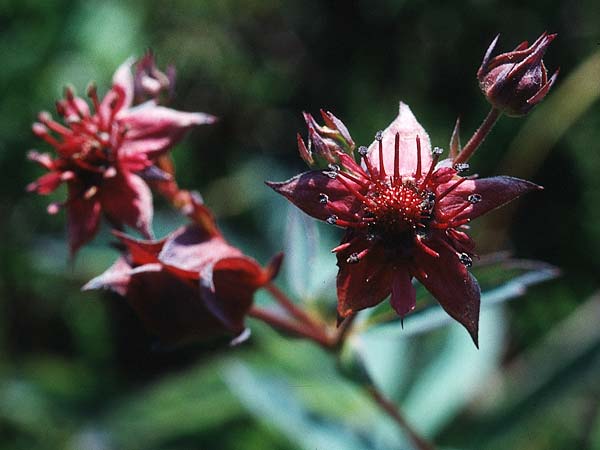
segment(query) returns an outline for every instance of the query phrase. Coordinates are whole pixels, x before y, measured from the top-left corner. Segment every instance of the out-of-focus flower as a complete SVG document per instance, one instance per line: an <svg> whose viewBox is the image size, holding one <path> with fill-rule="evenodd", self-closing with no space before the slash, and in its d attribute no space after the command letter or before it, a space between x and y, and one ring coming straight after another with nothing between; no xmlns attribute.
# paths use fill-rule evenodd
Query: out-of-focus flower
<svg viewBox="0 0 600 450"><path fill-rule="evenodd" d="M465 232L466 226L471 220L514 199L525 192L540 189L537 185L524 180L503 176L480 179L460 175L469 165L462 164L452 167L450 160L439 161L442 150L438 148L431 149L428 135L418 122L407 105L400 103L399 114L384 132L377 132L376 139L369 148L361 147L357 151L363 159L362 167L350 155L341 155L339 166L331 166L327 171L315 170L303 173L284 182L267 184L311 216L343 228L346 232L340 245L332 250L337 256L339 271L337 279L338 311L341 318L379 303L391 294L391 305L401 317L415 308L415 291L411 278L416 277L438 301L448 314L465 326L477 345L480 293L478 283L467 269L472 263L475 245Z"/></svg>
<svg viewBox="0 0 600 450"><path fill-rule="evenodd" d="M113 232L125 246L125 253L106 272L87 283L82 289L108 289L124 296L148 329L166 344L180 344L222 336L239 337L245 330L244 319L252 305L255 291L269 282L277 275L281 261L281 255L276 256L266 268L261 267L257 262L226 242L216 227L208 210L201 205L195 204L205 221L213 223L209 227L199 224L184 226L160 241L147 241L137 240L117 231Z"/></svg>
<svg viewBox="0 0 600 450"><path fill-rule="evenodd" d="M545 97L553 85L558 75L558 69L548 80L548 75L542 59L550 43L555 39L556 35L544 32L529 48L527 41L523 42L512 51L491 57L499 37L495 38L487 50L477 74L480 86L486 97L493 106L509 116L521 116L526 114Z"/></svg>
<svg viewBox="0 0 600 450"><path fill-rule="evenodd" d="M340 154L353 154L355 148L355 144L343 122L332 114L321 109L320 113L326 125L320 126L311 114L307 113L303 113L304 118L308 127L308 144L307 146L298 132L297 139L299 152L301 156L310 167L325 167L329 164L335 164L339 162Z"/></svg>
<svg viewBox="0 0 600 450"><path fill-rule="evenodd" d="M64 203L52 203L47 210L54 215L63 206L67 209L69 242L72 255L84 244L95 236L102 212L115 227L120 228L124 225L133 227L147 238L151 238L151 223L153 212L151 192L143 178L164 178L169 176L154 166L156 159L170 150L184 135L187 130L197 125L214 123L215 118L208 114L183 112L156 105L152 100L133 107L134 84L130 61L126 61L115 73L112 87L103 99L99 99L95 86L90 86L87 92L92 104L91 108L85 100L76 96L69 87L65 92L65 98L57 102L56 109L63 122L55 121L47 111L39 114L39 121L33 124L33 132L53 147L57 157L35 151L29 152L28 157L50 171L27 186L27 190L44 195L50 194L63 183L67 183L68 197Z"/></svg>
<svg viewBox="0 0 600 450"><path fill-rule="evenodd" d="M151 99L159 100L162 94L166 95L167 100L171 99L174 95L176 71L173 65L168 66L165 73L158 69L153 52L148 50L142 58L135 64L134 85L134 98L137 103Z"/></svg>

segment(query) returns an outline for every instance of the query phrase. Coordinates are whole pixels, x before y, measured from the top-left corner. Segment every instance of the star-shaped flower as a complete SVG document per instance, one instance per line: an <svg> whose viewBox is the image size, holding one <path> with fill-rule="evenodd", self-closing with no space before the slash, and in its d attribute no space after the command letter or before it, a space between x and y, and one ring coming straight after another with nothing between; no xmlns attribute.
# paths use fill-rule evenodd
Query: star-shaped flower
<svg viewBox="0 0 600 450"><path fill-rule="evenodd" d="M347 230L340 245L332 250L337 256L339 271L337 279L338 312L341 317L346 317L358 311L378 304L391 294L391 305L402 318L414 309L416 300L412 279L417 278L448 313L465 327L477 345L480 298L480 290L477 282L467 269L473 263L474 243L466 233L467 225L471 220L520 196L541 187L527 181L505 176L479 179L460 175L469 167L465 164L452 165L450 160L440 161L441 148L431 149L429 137L406 104L400 103L399 114L385 131L377 133L376 138L369 148L361 147L357 151L363 162L359 165L349 154L339 153L339 165L330 165L328 169L307 171L284 182L266 183L309 215Z"/></svg>
<svg viewBox="0 0 600 450"><path fill-rule="evenodd" d="M56 107L62 123L54 120L48 112L39 113L39 122L34 123L33 132L53 147L57 156L30 151L28 157L50 171L26 187L30 191L45 195L50 194L63 183L67 183L68 197L64 203L49 205L49 213L57 213L63 206L67 209L69 242L72 255L96 234L102 212L117 229L126 225L134 228L147 238L151 238L151 224L153 213L151 192L143 178L167 176L154 166L156 159L170 150L184 135L187 130L197 125L214 123L215 118L207 114L182 112L160 106L153 100L134 106L134 79L132 73L133 61L127 60L114 74L112 87L101 101L94 86L90 86L87 92L92 104L91 108L85 100L76 96L70 88L66 89L65 98L57 102Z"/></svg>

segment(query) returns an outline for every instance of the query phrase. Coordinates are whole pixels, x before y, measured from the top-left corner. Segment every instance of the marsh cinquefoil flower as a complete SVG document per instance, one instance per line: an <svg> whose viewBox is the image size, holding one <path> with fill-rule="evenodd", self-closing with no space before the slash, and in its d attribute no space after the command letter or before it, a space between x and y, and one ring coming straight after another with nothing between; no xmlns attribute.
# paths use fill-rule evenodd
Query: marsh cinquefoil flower
<svg viewBox="0 0 600 450"><path fill-rule="evenodd" d="M441 149L431 149L428 135L418 122L407 105L400 103L399 114L384 132L377 132L376 139L369 148L361 147L357 150L363 162L360 166L349 154L339 153L339 165L332 165L326 170L312 170L296 176L285 182L270 182L266 183L309 215L346 230L341 244L332 251L336 253L339 270L337 278L338 312L341 317L346 317L359 310L376 305L391 294L390 303L401 318L414 309L416 299L412 279L417 278L452 317L464 325L477 345L480 293L478 283L468 270L474 255L474 243L464 231L471 220L514 199L525 192L540 189L534 183L506 176L479 179L461 176L467 164L452 165L450 160L440 161Z"/></svg>
<svg viewBox="0 0 600 450"><path fill-rule="evenodd" d="M272 280L278 272L282 255L275 256L268 266L263 268L257 262L226 242L216 226L208 209L196 203L196 216L202 216L202 221L182 227L159 241L146 241L134 239L120 232L114 232L125 247L125 252L108 270L85 285L83 290L108 289L124 297L148 329L165 344L183 344L197 340L205 340L221 336L238 337L245 331L244 319L252 305L255 291Z"/></svg>
<svg viewBox="0 0 600 450"><path fill-rule="evenodd" d="M72 254L96 235L102 212L117 229L127 225L134 228L147 238L151 237L151 223L153 212L151 192L142 177L167 176L154 166L156 159L170 150L184 135L187 130L197 125L214 123L215 118L207 114L182 112L160 106L153 100L134 106L134 79L132 73L132 62L127 60L114 74L112 87L101 101L95 87L90 85L87 92L92 104L92 109L85 100L76 96L70 88L66 89L65 98L56 103L57 114L62 117L62 123L55 121L48 112L39 113L39 122L33 124L33 132L55 149L57 157L32 151L27 157L43 166L49 172L27 186L28 190L44 195L50 194L63 183L67 183L68 197L63 204L51 204L47 210L51 213L57 213L63 205L67 210L69 243Z"/></svg>
<svg viewBox="0 0 600 450"><path fill-rule="evenodd" d="M530 47L525 40L512 51L491 57L499 37L497 36L487 50L477 74L480 86L488 100L493 106L509 116L521 116L526 114L545 97L555 82L558 75L558 70L548 79L547 71L542 59L550 43L555 39L556 35L544 32Z"/></svg>

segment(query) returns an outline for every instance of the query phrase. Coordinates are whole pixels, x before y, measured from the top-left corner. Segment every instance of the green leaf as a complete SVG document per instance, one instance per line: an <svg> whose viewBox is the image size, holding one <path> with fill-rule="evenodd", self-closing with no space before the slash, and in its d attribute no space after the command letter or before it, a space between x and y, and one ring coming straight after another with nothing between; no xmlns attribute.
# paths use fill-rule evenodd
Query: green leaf
<svg viewBox="0 0 600 450"><path fill-rule="evenodd" d="M366 442L348 428L306 409L302 403L297 399L289 385L279 378L256 372L246 365L232 362L224 367L224 377L229 387L249 410L261 421L267 425L275 428L289 438L299 448L304 450L327 449L366 450L370 448Z"/></svg>

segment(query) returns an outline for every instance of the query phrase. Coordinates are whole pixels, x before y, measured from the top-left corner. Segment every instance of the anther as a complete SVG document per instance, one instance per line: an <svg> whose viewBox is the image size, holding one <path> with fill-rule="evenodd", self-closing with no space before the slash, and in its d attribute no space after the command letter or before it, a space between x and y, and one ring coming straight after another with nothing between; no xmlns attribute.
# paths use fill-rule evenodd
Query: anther
<svg viewBox="0 0 600 450"><path fill-rule="evenodd" d="M477 193L469 195L467 199L469 203L474 204L478 203L482 200L482 196L479 194L475 194Z"/></svg>
<svg viewBox="0 0 600 450"><path fill-rule="evenodd" d="M436 156L440 156L442 154L444 150L442 148L438 147L434 147L432 151L432 155Z"/></svg>
<svg viewBox="0 0 600 450"><path fill-rule="evenodd" d="M323 193L320 193L319 196L319 203L322 204L327 204L327 203L329 199L327 195Z"/></svg>
<svg viewBox="0 0 600 450"><path fill-rule="evenodd" d="M365 146L361 146L358 148L358 152L362 157L366 157L366 156L368 153L368 148Z"/></svg>
<svg viewBox="0 0 600 450"><path fill-rule="evenodd" d="M375 140L380 141L382 141L383 137L383 131L381 130L379 131L377 131L375 135Z"/></svg>
<svg viewBox="0 0 600 450"><path fill-rule="evenodd" d="M323 174L327 176L332 179L336 179L338 174L338 172L334 171L323 171Z"/></svg>
<svg viewBox="0 0 600 450"><path fill-rule="evenodd" d="M346 260L347 263L350 264L354 264L359 262L360 260L358 256L358 253L352 253Z"/></svg>
<svg viewBox="0 0 600 450"><path fill-rule="evenodd" d="M338 216L334 215L330 215L332 216L327 217L326 222L331 225L335 225L336 224L338 220Z"/></svg>
<svg viewBox="0 0 600 450"><path fill-rule="evenodd" d="M461 253L457 256L459 257L459 261L466 267L471 267L472 265L472 258L466 253Z"/></svg>
<svg viewBox="0 0 600 450"><path fill-rule="evenodd" d="M469 165L468 163L458 163L453 166L453 167L458 173L462 173L468 170L470 166Z"/></svg>
<svg viewBox="0 0 600 450"><path fill-rule="evenodd" d="M328 164L328 167L331 171L338 172L341 170L339 165L335 164Z"/></svg>

